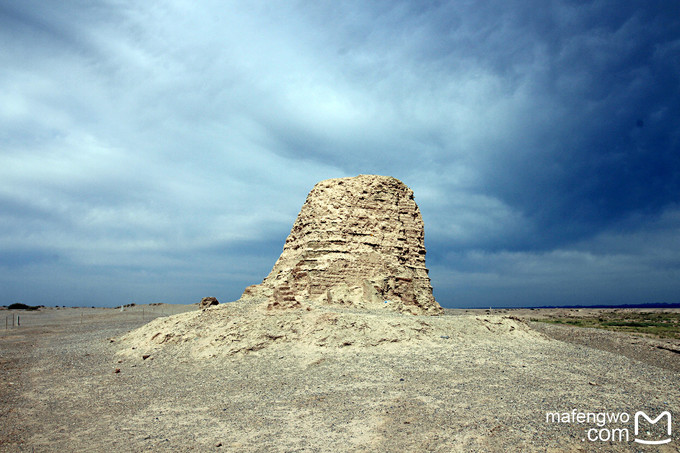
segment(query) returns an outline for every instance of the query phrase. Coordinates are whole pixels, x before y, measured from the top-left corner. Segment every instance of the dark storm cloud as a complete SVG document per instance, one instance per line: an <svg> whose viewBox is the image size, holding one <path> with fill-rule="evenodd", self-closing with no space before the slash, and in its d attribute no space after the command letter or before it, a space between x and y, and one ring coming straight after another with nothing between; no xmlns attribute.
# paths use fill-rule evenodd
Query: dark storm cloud
<svg viewBox="0 0 680 453"><path fill-rule="evenodd" d="M133 300L187 302L208 294L233 300L246 285L259 282L270 269L308 191L318 180L367 173L390 174L413 187L426 224L426 242L436 296L445 305L523 304L654 298L670 299L680 275L677 263L679 144L680 6L667 2L574 1L414 2L200 2L167 1L159 2L0 2L0 85L0 243L4 302L38 303L44 293L63 303L114 304Z"/></svg>
<svg viewBox="0 0 680 453"><path fill-rule="evenodd" d="M525 214L541 230L538 247L551 247L594 234L638 212L656 216L670 205L678 202L680 165L678 154L680 123L680 86L678 80L680 6L664 3L653 6L636 3L597 3L588 5L576 4L552 18L553 30L536 38L546 44L544 60L538 73L528 74L535 86L530 88L531 95L550 104L527 114L523 130L506 143L495 143L495 149L487 154L488 176L485 180L489 193Z"/></svg>

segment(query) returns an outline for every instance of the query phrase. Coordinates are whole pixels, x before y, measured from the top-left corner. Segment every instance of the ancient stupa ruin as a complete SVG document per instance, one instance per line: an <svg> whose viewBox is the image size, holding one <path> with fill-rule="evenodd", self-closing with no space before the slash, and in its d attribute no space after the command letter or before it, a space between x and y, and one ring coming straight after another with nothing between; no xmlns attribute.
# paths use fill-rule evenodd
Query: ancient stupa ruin
<svg viewBox="0 0 680 453"><path fill-rule="evenodd" d="M369 309L390 308L396 311L415 314L440 314L443 310L433 297L432 288L425 263L424 224L412 190L396 178L376 175L360 175L356 177L330 179L317 183L307 197L284 245L282 253L263 282L245 289L241 299L268 299L268 309L299 307L301 303L309 302Z"/></svg>
<svg viewBox="0 0 680 453"><path fill-rule="evenodd" d="M262 284L247 287L239 301L215 305L207 297L201 309L171 316L158 318L120 338L120 354L141 363L150 358L223 357L272 351L278 356L296 354L304 360L320 348L326 351L343 348L406 348L454 345L475 341L495 341L503 335L519 338L534 338L530 328L517 318L494 316L403 316L440 314L444 311L435 300L425 264L424 225L412 191L398 179L383 176L361 175L356 177L325 180L315 185L301 209L279 258Z"/></svg>

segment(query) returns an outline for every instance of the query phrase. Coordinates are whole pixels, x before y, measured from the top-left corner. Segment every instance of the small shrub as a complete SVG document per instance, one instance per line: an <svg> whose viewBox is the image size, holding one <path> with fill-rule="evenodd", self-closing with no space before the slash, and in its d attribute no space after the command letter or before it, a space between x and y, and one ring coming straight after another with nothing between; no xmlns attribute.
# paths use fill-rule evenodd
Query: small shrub
<svg viewBox="0 0 680 453"><path fill-rule="evenodd" d="M37 310L40 308L36 306L31 306L21 303L14 303L10 305L9 304L8 309L12 309L16 310L20 309L21 310Z"/></svg>

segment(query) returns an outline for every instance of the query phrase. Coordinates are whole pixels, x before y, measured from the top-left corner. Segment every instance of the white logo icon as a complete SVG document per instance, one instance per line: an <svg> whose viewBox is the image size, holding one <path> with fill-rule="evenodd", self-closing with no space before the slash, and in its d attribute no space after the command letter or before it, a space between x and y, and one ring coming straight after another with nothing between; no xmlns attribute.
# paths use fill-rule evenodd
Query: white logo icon
<svg viewBox="0 0 680 453"><path fill-rule="evenodd" d="M635 412L634 421L634 433L636 437L633 442L650 445L658 445L668 443L671 441L671 416L670 412L666 411L662 412L658 417L652 420L646 413L642 411ZM654 441L648 440L643 440L637 438L639 430L639 419L641 415L646 420L651 424L655 424L665 416L667 416L667 435L670 436L666 439Z"/></svg>

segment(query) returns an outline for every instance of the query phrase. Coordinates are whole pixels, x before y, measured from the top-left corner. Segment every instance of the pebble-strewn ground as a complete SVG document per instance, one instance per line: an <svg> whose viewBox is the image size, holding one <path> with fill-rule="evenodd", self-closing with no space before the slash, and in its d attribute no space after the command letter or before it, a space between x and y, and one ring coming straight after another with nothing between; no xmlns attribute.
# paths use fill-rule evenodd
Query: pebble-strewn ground
<svg viewBox="0 0 680 453"><path fill-rule="evenodd" d="M570 341L553 340L541 333L513 337L507 334L474 338L474 329L466 336L397 343L383 347L317 347L283 342L248 354L198 359L177 348L159 348L146 360L132 352L120 355L122 335L148 321L111 311L83 310L46 310L20 327L0 333L0 451L374 451L680 451L680 374L677 370L680 355L659 348L652 353L649 345L626 335L610 344L626 344L618 348L606 345L609 332L539 325L543 333ZM583 441L592 425L546 422L546 411L570 412L574 409L583 412L635 413L639 409L656 416L666 409L673 414L673 442L656 448L633 443L633 424L609 424L604 428L629 428L630 442ZM451 317L456 323L485 317L483 312ZM651 429L650 438L660 438L659 429Z"/></svg>

